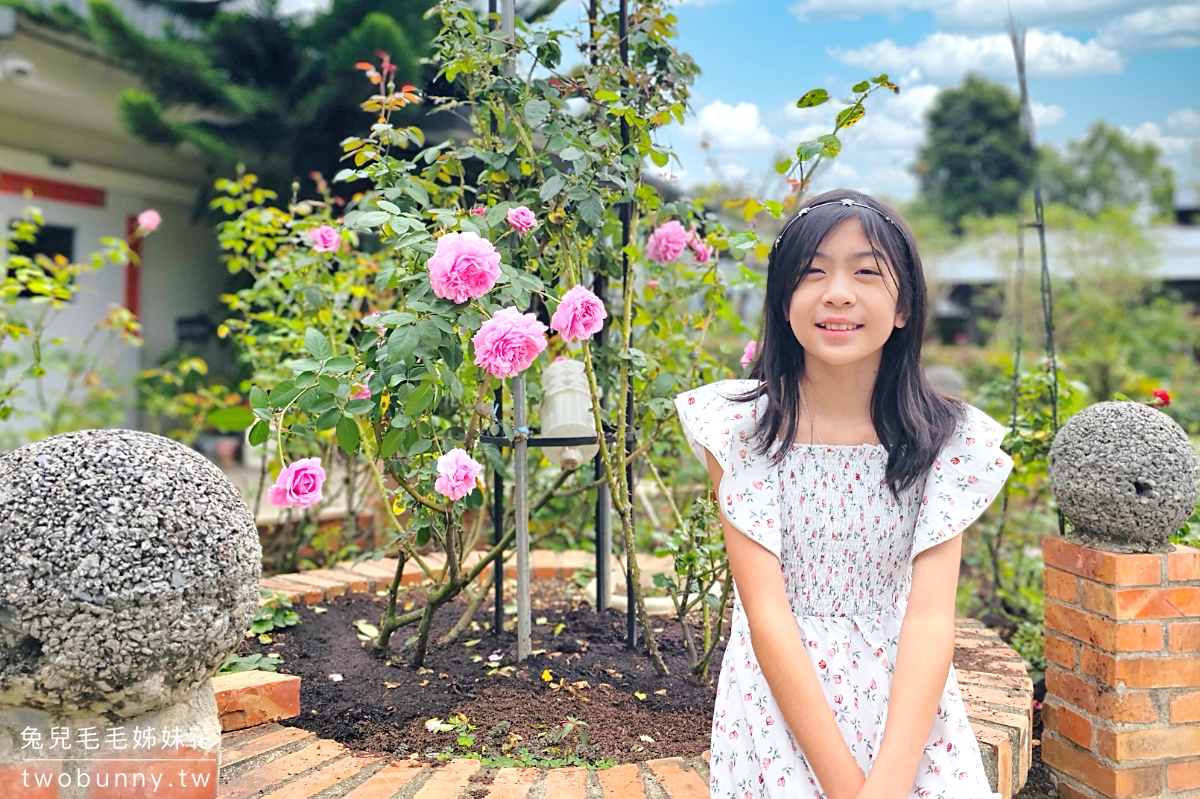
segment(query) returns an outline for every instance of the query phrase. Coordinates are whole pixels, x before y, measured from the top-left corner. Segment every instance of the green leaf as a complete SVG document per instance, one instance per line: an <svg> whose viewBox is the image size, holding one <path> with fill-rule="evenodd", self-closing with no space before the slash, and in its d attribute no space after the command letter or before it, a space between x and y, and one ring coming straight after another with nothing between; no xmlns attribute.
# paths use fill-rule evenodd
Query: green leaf
<svg viewBox="0 0 1200 799"><path fill-rule="evenodd" d="M524 108L524 118L527 124L532 127L536 127L542 123L550 114L552 107L549 101L539 98L533 98L526 102Z"/></svg>
<svg viewBox="0 0 1200 799"><path fill-rule="evenodd" d="M381 455L385 458L391 457L399 448L403 434L405 432L403 428L392 428L384 437L381 443Z"/></svg>
<svg viewBox="0 0 1200 799"><path fill-rule="evenodd" d="M334 407L322 413L317 419L313 427L319 431L331 429L343 418L343 413L340 408Z"/></svg>
<svg viewBox="0 0 1200 799"><path fill-rule="evenodd" d="M351 371L354 367L355 363L353 359L345 356L331 358L325 365L325 371L333 373L343 373Z"/></svg>
<svg viewBox="0 0 1200 799"><path fill-rule="evenodd" d="M253 386L249 393L249 402L252 409L266 409L268 406L268 399L266 394L259 386Z"/></svg>
<svg viewBox="0 0 1200 799"><path fill-rule="evenodd" d="M775 169L778 174L786 174L791 169L792 163L791 159L790 159L780 161L775 164Z"/></svg>
<svg viewBox="0 0 1200 799"><path fill-rule="evenodd" d="M561 192L565 186L566 180L565 176L559 173L554 173L543 185L539 191L539 197L542 202L547 202Z"/></svg>
<svg viewBox="0 0 1200 799"><path fill-rule="evenodd" d="M370 399L356 399L346 404L345 408L345 412L350 415L358 415L369 412L374 409L374 401Z"/></svg>
<svg viewBox="0 0 1200 799"><path fill-rule="evenodd" d="M211 412L205 417L207 423L224 432L242 431L256 422L253 410L240 406L231 407L218 409Z"/></svg>
<svg viewBox="0 0 1200 799"><path fill-rule="evenodd" d="M410 357L419 343L420 339L419 332L416 327L411 325L395 328L389 337L387 344L387 351L389 359L392 363L398 363Z"/></svg>
<svg viewBox="0 0 1200 799"><path fill-rule="evenodd" d="M620 100L620 96L616 92L609 90L600 90L594 93L595 99L604 102L616 102Z"/></svg>
<svg viewBox="0 0 1200 799"><path fill-rule="evenodd" d="M669 155L666 153L651 149L650 156L652 161L656 166L665 167L669 161Z"/></svg>
<svg viewBox="0 0 1200 799"><path fill-rule="evenodd" d="M433 385L429 382L418 387L409 397L405 407L406 414L412 417L418 416L430 406L434 399Z"/></svg>
<svg viewBox="0 0 1200 799"><path fill-rule="evenodd" d="M320 361L310 358L303 358L291 361L289 365L292 370L297 373L308 372L313 372L320 368Z"/></svg>
<svg viewBox="0 0 1200 799"><path fill-rule="evenodd" d="M248 437L248 441L251 446L257 446L263 443L269 438L270 432L269 424L262 420L258 420L251 429Z"/></svg>
<svg viewBox="0 0 1200 799"><path fill-rule="evenodd" d="M819 154L824 149L824 145L820 141L804 141L797 147L797 158L802 161L807 161Z"/></svg>
<svg viewBox="0 0 1200 799"><path fill-rule="evenodd" d="M870 79L871 82L877 85L882 85L888 83L889 79L887 73L883 73L878 76Z"/></svg>
<svg viewBox="0 0 1200 799"><path fill-rule="evenodd" d="M583 159L585 156L584 152L576 147L572 146L564 149L558 155L563 159L569 161L577 161Z"/></svg>
<svg viewBox="0 0 1200 799"><path fill-rule="evenodd" d="M854 93L862 93L868 90L870 85L868 81L863 81L851 87Z"/></svg>
<svg viewBox="0 0 1200 799"><path fill-rule="evenodd" d="M834 134L825 134L818 137L817 141L823 144L824 146L820 154L825 157L836 157L840 152L842 146L840 141Z"/></svg>
<svg viewBox="0 0 1200 799"><path fill-rule="evenodd" d="M372 228L377 227L387 222L392 217L389 213L382 211L369 211L361 214L353 219L353 226L357 227Z"/></svg>
<svg viewBox="0 0 1200 799"><path fill-rule="evenodd" d="M865 115L865 108L860 104L856 104L840 111L835 119L839 128L849 128L859 121Z"/></svg>
<svg viewBox="0 0 1200 799"><path fill-rule="evenodd" d="M318 360L323 360L330 357L331 353L331 347L326 337L317 329L310 327L305 331L305 345L307 350L312 357Z"/></svg>
<svg viewBox="0 0 1200 799"><path fill-rule="evenodd" d="M806 93L796 102L796 107L801 109L815 107L823 104L829 100L829 94L824 88L817 88Z"/></svg>
<svg viewBox="0 0 1200 799"><path fill-rule="evenodd" d="M343 417L337 422L336 429L337 439L340 447L348 454L353 455L358 448L359 440L359 433L358 428L354 421L348 417Z"/></svg>
<svg viewBox="0 0 1200 799"><path fill-rule="evenodd" d="M579 211L582 219L593 228L599 228L603 219L604 209L603 204L598 196L592 195L579 204Z"/></svg>

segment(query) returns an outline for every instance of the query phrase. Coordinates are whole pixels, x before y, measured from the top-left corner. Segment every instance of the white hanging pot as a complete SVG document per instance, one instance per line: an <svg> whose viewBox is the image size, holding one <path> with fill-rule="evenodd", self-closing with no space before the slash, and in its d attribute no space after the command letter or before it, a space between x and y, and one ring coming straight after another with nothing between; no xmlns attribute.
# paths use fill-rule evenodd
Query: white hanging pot
<svg viewBox="0 0 1200 799"><path fill-rule="evenodd" d="M570 437L595 436L596 432L589 385L583 363L569 358L550 363L541 373L542 402L539 411L541 422L540 437ZM594 458L599 449L597 443L580 447L546 447L542 450L546 458L569 472Z"/></svg>

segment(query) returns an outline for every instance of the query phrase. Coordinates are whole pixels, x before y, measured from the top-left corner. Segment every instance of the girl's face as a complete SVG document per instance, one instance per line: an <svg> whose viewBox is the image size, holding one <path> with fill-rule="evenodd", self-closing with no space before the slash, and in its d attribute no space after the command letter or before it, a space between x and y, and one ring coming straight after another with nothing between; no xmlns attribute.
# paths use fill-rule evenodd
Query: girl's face
<svg viewBox="0 0 1200 799"><path fill-rule="evenodd" d="M881 349L896 327L903 327L907 321L897 310L898 283L893 269L882 250L873 249L858 220L852 218L835 227L819 245L810 269L801 279L793 295L786 315L796 338L805 351L805 359L814 358L833 366L850 365L866 359L881 357ZM827 324L842 328L852 324L851 330L829 330Z"/></svg>

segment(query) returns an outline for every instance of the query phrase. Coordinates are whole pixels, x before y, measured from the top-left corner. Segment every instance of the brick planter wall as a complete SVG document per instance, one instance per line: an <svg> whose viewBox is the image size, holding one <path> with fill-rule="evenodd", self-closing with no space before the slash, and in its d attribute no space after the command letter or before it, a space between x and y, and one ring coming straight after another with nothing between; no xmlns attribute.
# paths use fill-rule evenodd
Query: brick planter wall
<svg viewBox="0 0 1200 799"><path fill-rule="evenodd" d="M1043 541L1045 566L1045 653L1050 665L1046 677L1047 694L1043 709L1042 758L1059 780L1060 796L1066 799L1095 799L1099 797L1200 797L1200 648L1200 550L1181 546L1166 554L1117 554L1089 548L1050 536Z"/></svg>

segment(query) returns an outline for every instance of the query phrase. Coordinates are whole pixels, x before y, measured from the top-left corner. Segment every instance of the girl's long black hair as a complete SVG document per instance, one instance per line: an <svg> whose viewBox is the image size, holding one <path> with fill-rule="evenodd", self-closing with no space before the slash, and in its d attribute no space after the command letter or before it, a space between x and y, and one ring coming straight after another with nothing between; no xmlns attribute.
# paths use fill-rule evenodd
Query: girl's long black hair
<svg viewBox="0 0 1200 799"><path fill-rule="evenodd" d="M908 320L904 327L895 328L885 344L871 400L871 417L879 439L889 453L885 479L896 498L926 474L968 410L964 402L937 392L928 384L921 362L921 343L927 320L927 293L924 275L911 228L896 211L863 193L841 189L820 194L805 203L810 209L802 219L790 219L769 255L762 333L748 377L760 381L757 387L744 394L727 398L732 401L756 401L765 393L769 401L757 418L753 439L755 452L764 457L778 444L771 461L777 465L784 459L799 426L800 390L805 371L805 354L786 317L794 292L811 265L816 250L830 232L848 219L858 219L871 246L886 254L898 282L897 310ZM839 203L847 198L876 210Z"/></svg>

